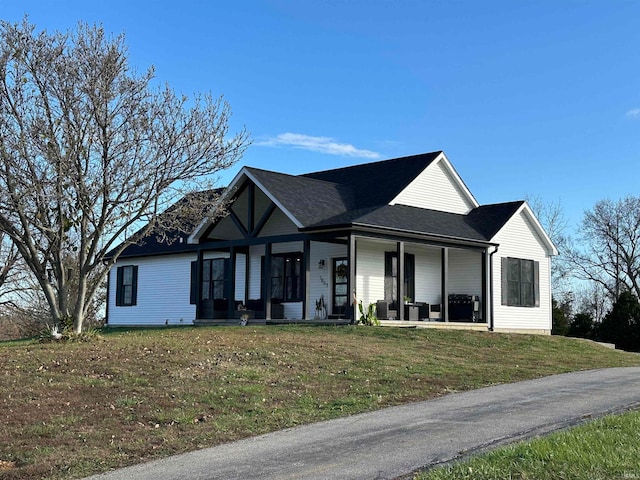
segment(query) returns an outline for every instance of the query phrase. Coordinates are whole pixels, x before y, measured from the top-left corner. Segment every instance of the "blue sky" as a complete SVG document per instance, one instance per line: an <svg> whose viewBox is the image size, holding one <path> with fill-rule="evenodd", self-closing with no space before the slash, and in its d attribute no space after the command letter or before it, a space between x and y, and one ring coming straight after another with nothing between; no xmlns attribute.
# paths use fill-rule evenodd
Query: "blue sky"
<svg viewBox="0 0 640 480"><path fill-rule="evenodd" d="M220 177L226 184L244 164L294 174L443 149L480 203L511 201L530 195L561 204L570 223L577 224L583 212L601 198L617 199L628 194L639 195L640 139L640 1L514 0L387 1L371 0L281 1L244 1L0 0L0 19L19 22L26 12L39 29L72 30L79 20L102 24L109 33L125 33L132 64L141 71L154 64L157 79L182 93L209 92L223 95L233 108L232 128L247 127L254 141L241 163Z"/></svg>

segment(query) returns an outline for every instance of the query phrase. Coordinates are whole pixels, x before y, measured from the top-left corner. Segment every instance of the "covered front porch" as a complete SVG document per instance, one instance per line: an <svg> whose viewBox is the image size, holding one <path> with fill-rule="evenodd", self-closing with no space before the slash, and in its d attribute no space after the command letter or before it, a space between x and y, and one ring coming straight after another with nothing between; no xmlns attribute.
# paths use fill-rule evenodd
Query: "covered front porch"
<svg viewBox="0 0 640 480"><path fill-rule="evenodd" d="M484 245L444 243L426 239L389 237L344 231L321 235L299 234L276 237L262 237L230 242L213 242L199 246L197 261L192 264L192 303L196 304L196 324L236 325L244 320L248 324L284 324L288 323L337 325L352 323L359 315L355 302L376 305L377 315L384 325L410 326L420 328L444 328L487 329L489 325L489 268L491 247Z"/></svg>

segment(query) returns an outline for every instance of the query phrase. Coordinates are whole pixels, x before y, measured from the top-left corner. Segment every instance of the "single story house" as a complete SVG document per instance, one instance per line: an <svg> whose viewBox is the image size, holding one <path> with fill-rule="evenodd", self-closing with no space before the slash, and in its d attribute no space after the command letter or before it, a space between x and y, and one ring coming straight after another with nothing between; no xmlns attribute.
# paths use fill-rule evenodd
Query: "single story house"
<svg viewBox="0 0 640 480"><path fill-rule="evenodd" d="M305 321L347 323L358 315L354 302L375 303L378 318L401 325L471 327L496 331L550 334L552 323L550 277L551 258L558 251L525 201L480 206L444 153L440 151L300 175L292 175L248 167L242 168L226 190L229 213L216 219L203 218L190 234L168 245L151 238L126 249L109 273L107 320L108 326L136 326L238 323L238 319L256 323Z"/></svg>

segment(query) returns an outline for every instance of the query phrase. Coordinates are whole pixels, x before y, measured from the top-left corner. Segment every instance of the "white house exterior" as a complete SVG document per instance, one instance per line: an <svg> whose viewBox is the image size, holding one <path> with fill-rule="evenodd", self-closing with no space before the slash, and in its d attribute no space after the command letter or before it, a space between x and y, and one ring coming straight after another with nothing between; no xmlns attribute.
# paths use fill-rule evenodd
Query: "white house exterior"
<svg viewBox="0 0 640 480"><path fill-rule="evenodd" d="M205 218L188 238L182 237L168 247L152 241L127 248L109 272L108 326L217 324L236 324L243 315L255 323L298 321L348 323L356 316L354 301L376 304L379 318L417 326L462 327L500 331L551 333L550 258L558 252L525 201L480 206L442 151L296 176L244 167L226 190L230 200L229 215L214 221Z"/></svg>

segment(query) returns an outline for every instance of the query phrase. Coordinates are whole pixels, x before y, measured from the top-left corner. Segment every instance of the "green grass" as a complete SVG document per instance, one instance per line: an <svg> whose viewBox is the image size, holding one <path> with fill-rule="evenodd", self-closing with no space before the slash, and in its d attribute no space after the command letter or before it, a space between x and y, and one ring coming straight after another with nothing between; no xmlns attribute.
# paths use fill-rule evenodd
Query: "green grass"
<svg viewBox="0 0 640 480"><path fill-rule="evenodd" d="M609 416L572 429L541 438L502 448L469 460L416 475L414 480L457 480L461 479L478 480L510 480L515 479L534 480L581 479L589 480L636 479L640 478L640 412L635 411L626 414Z"/></svg>
<svg viewBox="0 0 640 480"><path fill-rule="evenodd" d="M593 344L568 338L476 332L356 327L259 327L187 328L114 331L91 343L38 343L34 340L0 344L0 479L53 479L74 478L289 427L435 397L448 393L576 370L640 365L640 356L612 350Z"/></svg>

